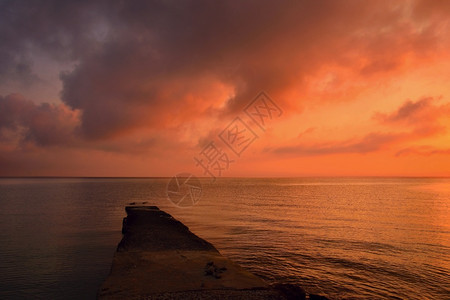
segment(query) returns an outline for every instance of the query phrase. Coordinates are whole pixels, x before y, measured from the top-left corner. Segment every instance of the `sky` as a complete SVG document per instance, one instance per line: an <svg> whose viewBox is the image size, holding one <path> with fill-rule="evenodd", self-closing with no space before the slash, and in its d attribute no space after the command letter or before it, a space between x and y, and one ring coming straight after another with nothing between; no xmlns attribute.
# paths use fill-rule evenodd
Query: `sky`
<svg viewBox="0 0 450 300"><path fill-rule="evenodd" d="M450 0L383 1L332 0L252 1L18 1L0 0L0 176L171 176L184 172L213 178L238 176L450 176Z"/></svg>

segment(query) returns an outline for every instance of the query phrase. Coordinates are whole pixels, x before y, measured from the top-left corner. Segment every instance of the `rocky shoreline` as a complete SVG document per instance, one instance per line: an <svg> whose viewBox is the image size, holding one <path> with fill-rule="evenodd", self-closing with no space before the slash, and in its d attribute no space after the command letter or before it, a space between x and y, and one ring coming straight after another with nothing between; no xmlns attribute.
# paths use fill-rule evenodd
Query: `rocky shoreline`
<svg viewBox="0 0 450 300"><path fill-rule="evenodd" d="M202 239L193 233L183 224L155 206L126 206L127 216L124 220L122 229L123 237L118 246L114 256L110 274L102 284L97 295L98 299L326 299L325 297L314 295L306 295L305 291L297 286L286 284L269 285L261 279L247 271L232 261L222 256L212 244Z"/></svg>

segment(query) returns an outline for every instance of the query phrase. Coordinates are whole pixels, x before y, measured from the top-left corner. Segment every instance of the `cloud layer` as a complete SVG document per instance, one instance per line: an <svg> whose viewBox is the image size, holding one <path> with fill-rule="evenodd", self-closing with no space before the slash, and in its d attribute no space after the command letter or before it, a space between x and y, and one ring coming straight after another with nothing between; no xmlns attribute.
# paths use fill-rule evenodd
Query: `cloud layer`
<svg viewBox="0 0 450 300"><path fill-rule="evenodd" d="M33 146L42 150L51 147L125 154L149 152L164 157L167 149L188 149L213 136L229 120L241 112L244 106L261 90L267 91L285 111L288 118L300 118L307 108L326 111L328 103L350 103L361 101L360 95L392 85L415 69L433 67L448 59L446 51L450 45L447 19L450 14L450 6L443 1L319 1L228 1L224 2L208 1L34 1L28 2L0 1L0 87L16 82L24 86L39 85L43 69L60 66L61 99L57 104L37 103L20 95L20 89L0 97L0 137L4 144L1 156L5 162L14 151L14 157ZM354 134L351 127L348 135L311 142L301 142L284 139L281 132L274 140L269 152L276 156L306 156L371 153L392 149L415 149L414 142L445 133L446 123L432 121L448 113L448 95L432 90L423 90L412 98L416 101L406 100L399 92L389 109L393 113L379 113L376 104L364 103L374 114L371 127L362 134ZM311 134L320 134L320 128L329 124L317 124ZM436 104L436 97L441 99L444 104ZM297 129L293 120L292 130Z"/></svg>

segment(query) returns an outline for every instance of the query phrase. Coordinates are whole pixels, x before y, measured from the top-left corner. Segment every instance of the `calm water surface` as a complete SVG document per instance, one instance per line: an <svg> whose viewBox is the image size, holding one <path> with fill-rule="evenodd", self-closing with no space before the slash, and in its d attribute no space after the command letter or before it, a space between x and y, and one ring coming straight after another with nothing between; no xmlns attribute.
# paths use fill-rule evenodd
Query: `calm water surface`
<svg viewBox="0 0 450 300"><path fill-rule="evenodd" d="M281 281L300 284L309 292L320 293L336 299L450 299L450 179L426 178L324 178L276 179L221 179L213 184L203 179L203 197L195 207L181 209L174 207L164 196L168 179L81 179L0 179L0 299L40 298L45 299L95 299L97 289L108 273L116 245L119 241L124 208L127 203L147 201L158 206L189 226L192 231L211 242L224 254L270 282Z"/></svg>

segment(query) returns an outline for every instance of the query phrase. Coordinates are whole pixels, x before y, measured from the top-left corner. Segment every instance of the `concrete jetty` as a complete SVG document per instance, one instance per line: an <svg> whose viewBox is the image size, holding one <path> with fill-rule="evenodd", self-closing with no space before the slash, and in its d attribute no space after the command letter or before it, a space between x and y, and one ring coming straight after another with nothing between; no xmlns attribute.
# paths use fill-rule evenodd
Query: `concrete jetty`
<svg viewBox="0 0 450 300"><path fill-rule="evenodd" d="M183 224L175 219L170 215L154 206L126 206L127 217L123 221L123 237L118 246L114 256L110 274L103 283L98 292L98 299L305 299L305 293L301 288L289 285L270 286L260 278L245 270L237 264L221 255L213 245L194 234Z"/></svg>

